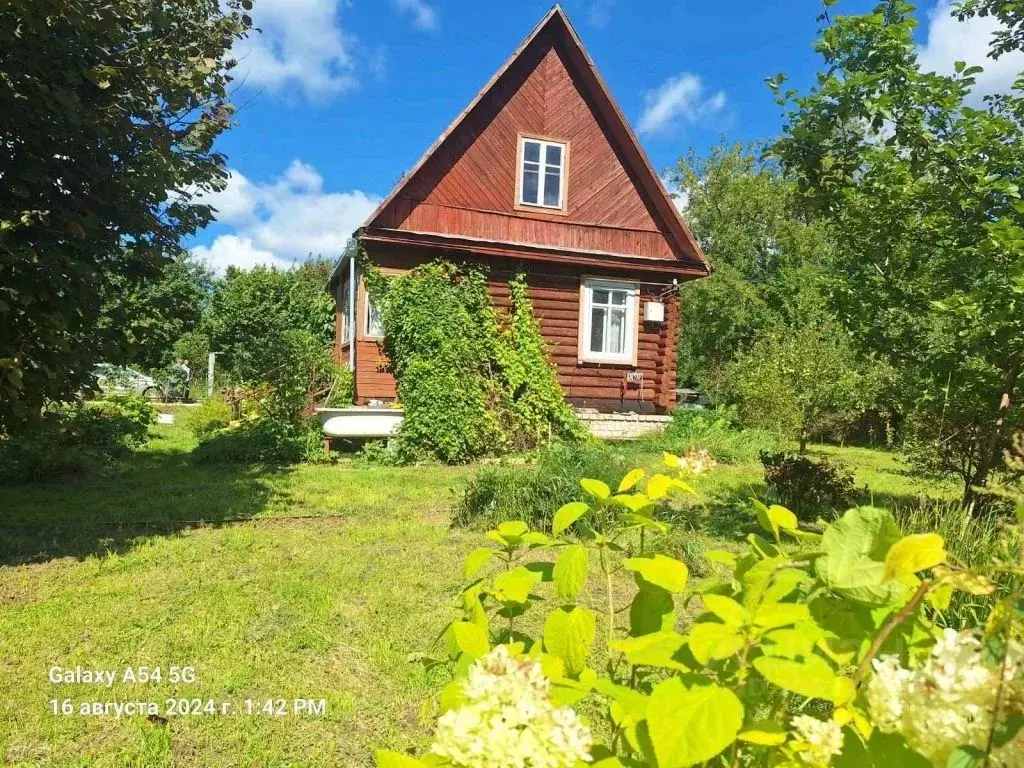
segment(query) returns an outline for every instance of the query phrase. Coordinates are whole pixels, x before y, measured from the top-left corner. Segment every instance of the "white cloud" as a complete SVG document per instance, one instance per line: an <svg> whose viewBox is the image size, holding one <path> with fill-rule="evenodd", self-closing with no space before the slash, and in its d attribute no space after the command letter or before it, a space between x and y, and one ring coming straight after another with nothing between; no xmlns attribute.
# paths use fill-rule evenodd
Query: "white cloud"
<svg viewBox="0 0 1024 768"><path fill-rule="evenodd" d="M347 0L257 0L251 13L256 30L246 39L235 44L234 53L239 62L237 74L248 85L261 86L274 93L290 92L298 88L309 98L323 98L350 90L357 86L356 63L352 51L355 42L341 27L339 9L348 5Z"/></svg>
<svg viewBox="0 0 1024 768"><path fill-rule="evenodd" d="M219 223L232 228L234 232L217 236L211 245L192 248L194 253L220 272L230 265L243 266L266 264L285 266L301 261L312 255L333 259L339 257L351 235L378 205L381 199L358 190L342 193L324 191L324 178L310 165L294 160L279 178L266 184L254 183L239 172L232 170L227 186L223 191L202 195L195 201L208 204L217 209L215 215Z"/></svg>
<svg viewBox="0 0 1024 768"><path fill-rule="evenodd" d="M667 134L680 120L693 124L703 121L720 113L725 108L726 100L724 92L718 91L712 94L707 94L699 76L688 73L684 73L671 77L658 87L645 95L645 109L638 123L638 131L642 134Z"/></svg>
<svg viewBox="0 0 1024 768"><path fill-rule="evenodd" d="M688 209L690 193L688 189L682 188L676 185L667 174L660 177L662 183L672 199L675 206L680 213L684 213Z"/></svg>
<svg viewBox="0 0 1024 768"><path fill-rule="evenodd" d="M1007 91L1024 67L1024 52L1016 51L1006 54L995 60L987 57L992 34L999 26L999 22L992 17L976 18L961 22L951 15L953 4L950 0L941 0L929 14L926 43L918 48L919 63L922 71L933 71L942 74L952 74L956 60L964 61L970 66L976 65L984 67L984 72L977 75L974 95L977 102L984 95Z"/></svg>
<svg viewBox="0 0 1024 768"><path fill-rule="evenodd" d="M411 15L413 23L416 27L425 30L434 30L438 28L439 24L438 16L436 10L425 0L394 0L395 5L398 9Z"/></svg>
<svg viewBox="0 0 1024 768"><path fill-rule="evenodd" d="M588 19L591 25L597 27L604 27L610 22L612 10L619 0L592 0L588 10Z"/></svg>
<svg viewBox="0 0 1024 768"><path fill-rule="evenodd" d="M258 248L251 238L232 235L221 235L209 246L196 246L191 252L218 273L222 273L230 266L248 268L258 265L275 266L285 268L290 264L272 253Z"/></svg>

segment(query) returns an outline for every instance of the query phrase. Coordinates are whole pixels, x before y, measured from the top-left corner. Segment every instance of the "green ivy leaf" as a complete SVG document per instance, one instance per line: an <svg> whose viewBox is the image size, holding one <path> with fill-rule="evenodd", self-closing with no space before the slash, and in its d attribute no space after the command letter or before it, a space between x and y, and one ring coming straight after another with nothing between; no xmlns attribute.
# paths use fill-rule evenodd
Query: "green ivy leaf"
<svg viewBox="0 0 1024 768"><path fill-rule="evenodd" d="M678 560L660 554L650 557L625 559L622 564L626 569L640 575L645 582L662 588L672 593L682 592L686 586L688 575L688 570L685 564Z"/></svg>
<svg viewBox="0 0 1024 768"><path fill-rule="evenodd" d="M792 531L798 529L798 522L796 516L788 509L779 505L767 506L756 499L751 499L757 513L759 523L764 530L771 533L778 540L780 530Z"/></svg>
<svg viewBox="0 0 1024 768"><path fill-rule="evenodd" d="M589 556L585 547L581 545L574 545L563 548L554 566L553 577L556 594L562 600L566 602L574 602L586 582L589 564Z"/></svg>
<svg viewBox="0 0 1024 768"><path fill-rule="evenodd" d="M596 621L593 612L580 606L569 609L562 608L551 612L546 619L544 629L544 647L547 652L563 661L568 675L579 675L585 668L587 660L590 654L596 631Z"/></svg>
<svg viewBox="0 0 1024 768"><path fill-rule="evenodd" d="M499 535L512 545L516 545L520 543L523 536L529 532L529 527L525 522L519 521L507 521L499 524L496 529Z"/></svg>
<svg viewBox="0 0 1024 768"><path fill-rule="evenodd" d="M744 714L743 705L733 692L716 685L687 688L679 678L672 678L657 685L651 694L646 713L646 732L659 768L683 768L704 762L719 754L735 741L743 722Z"/></svg>
<svg viewBox="0 0 1024 768"><path fill-rule="evenodd" d="M581 517L590 511L590 507L584 502L573 502L564 505L555 513L552 526L552 531L555 536L560 535Z"/></svg>

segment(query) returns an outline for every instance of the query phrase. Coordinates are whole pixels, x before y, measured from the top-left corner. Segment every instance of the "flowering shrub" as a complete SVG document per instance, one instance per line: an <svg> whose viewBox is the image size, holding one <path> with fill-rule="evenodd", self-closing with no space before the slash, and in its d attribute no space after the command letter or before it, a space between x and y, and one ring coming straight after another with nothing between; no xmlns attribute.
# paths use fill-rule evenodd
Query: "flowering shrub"
<svg viewBox="0 0 1024 768"><path fill-rule="evenodd" d="M436 741L424 758L380 752L380 766L515 766L519 768L684 768L697 765L843 768L1024 766L1024 686L1020 644L1024 615L1019 583L1024 563L970 571L955 562L936 533L902 536L889 511L867 507L852 509L822 530L806 530L788 508L753 503L763 535L749 534L744 552L710 551L705 556L723 569L721 578L692 580L684 562L645 550L646 531L666 532L660 507L671 493L692 493L687 477L713 469L711 457L664 455L670 474L630 471L615 488L587 478L580 483L592 501L567 503L555 513L550 532L533 531L523 522L504 522L486 535L494 545L470 552L463 566L462 617L447 627L448 658L424 658L429 666L449 666L455 678L443 692ZM994 574L1013 574L1019 585L997 602L985 628L962 634L936 625L955 589L994 598ZM607 714L595 731L604 743L592 744L588 726L569 709L585 701ZM617 595L613 578L621 571L632 574L636 589L628 606ZM677 611L692 605L695 619L682 633ZM536 637L526 631L540 623L525 619L534 608L546 611ZM600 593L598 611L581 598ZM584 591L594 570L598 589Z"/></svg>

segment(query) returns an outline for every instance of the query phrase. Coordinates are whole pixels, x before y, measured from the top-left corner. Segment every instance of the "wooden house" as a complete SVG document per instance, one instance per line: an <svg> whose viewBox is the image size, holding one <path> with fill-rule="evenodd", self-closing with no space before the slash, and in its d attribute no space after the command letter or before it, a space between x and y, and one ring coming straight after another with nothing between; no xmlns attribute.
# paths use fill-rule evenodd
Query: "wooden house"
<svg viewBox="0 0 1024 768"><path fill-rule="evenodd" d="M517 273L526 274L530 299L566 396L574 405L608 411L663 413L675 404L679 283L710 274L702 253L562 9L556 5L355 234L371 260L384 271L399 271L440 258L486 266L493 300L497 306L508 305L508 280ZM380 346L381 322L351 251L339 262L330 286L337 299L337 354L354 369L356 405L396 399L396 384Z"/></svg>

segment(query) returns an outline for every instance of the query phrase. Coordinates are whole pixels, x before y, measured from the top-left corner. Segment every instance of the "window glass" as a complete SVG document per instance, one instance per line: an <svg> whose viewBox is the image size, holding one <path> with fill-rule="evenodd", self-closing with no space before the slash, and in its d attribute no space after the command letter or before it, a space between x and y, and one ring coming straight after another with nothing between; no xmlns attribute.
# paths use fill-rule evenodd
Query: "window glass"
<svg viewBox="0 0 1024 768"><path fill-rule="evenodd" d="M560 171L551 172L550 169L545 175L544 198L544 205L551 207L560 207L561 179Z"/></svg>
<svg viewBox="0 0 1024 768"><path fill-rule="evenodd" d="M383 323L380 310L372 296L368 291L366 296L367 304L367 313L365 334L370 337L384 337L384 332Z"/></svg>
<svg viewBox="0 0 1024 768"><path fill-rule="evenodd" d="M350 323L349 312L350 308L349 301L349 280L345 279L341 284L341 288L339 293L340 313L339 321L340 325L340 334L341 342L346 344L349 340L349 333Z"/></svg>
<svg viewBox="0 0 1024 768"><path fill-rule="evenodd" d="M587 311L589 326L586 339L588 346L586 352L596 358L609 358L616 362L627 362L636 330L636 319L631 315L631 288L617 288L593 284L588 286L584 294L589 304Z"/></svg>
<svg viewBox="0 0 1024 768"><path fill-rule="evenodd" d="M539 199L539 171L529 169L529 163L524 167L522 184L523 194L523 203L538 205Z"/></svg>
<svg viewBox="0 0 1024 768"><path fill-rule="evenodd" d="M565 145L557 143L524 138L522 146L522 161L520 191L520 204L552 208L563 208L565 168Z"/></svg>

